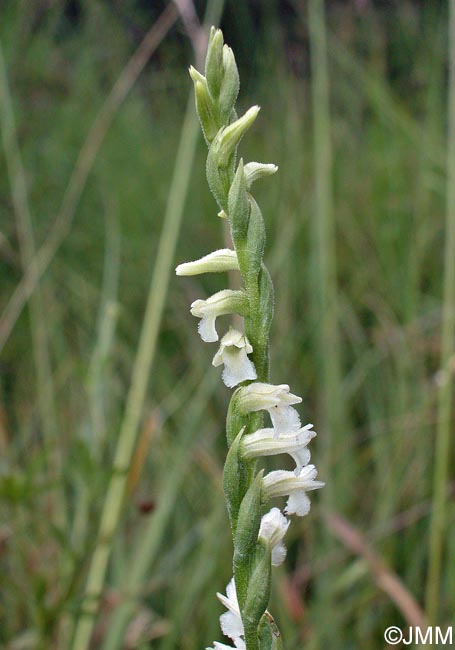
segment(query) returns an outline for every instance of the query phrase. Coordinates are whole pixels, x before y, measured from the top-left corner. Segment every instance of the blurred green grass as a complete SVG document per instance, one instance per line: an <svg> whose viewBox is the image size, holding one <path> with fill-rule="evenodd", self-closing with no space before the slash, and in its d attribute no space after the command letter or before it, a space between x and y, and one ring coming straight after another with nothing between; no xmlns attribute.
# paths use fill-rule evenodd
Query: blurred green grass
<svg viewBox="0 0 455 650"><path fill-rule="evenodd" d="M331 485L330 509L356 527L423 608L428 551L439 372L445 203L446 3L430 3L422 8L406 2L384 9L331 6L328 21L331 128L341 384L336 391L345 420L332 430L331 460L323 478ZM33 312L25 309L5 347L1 363L0 442L0 570L1 576L0 645L11 650L68 647L68 631L80 604L129 384L150 277L153 269L190 84L184 67L193 57L179 25L164 41L119 112L97 157L70 232L40 284L57 410L49 433L38 403L40 386L32 352ZM217 591L222 591L230 577L231 547L220 481L225 452L223 425L228 397L210 363L213 350L201 344L187 304L223 287L224 278L203 277L170 282L123 518L116 539L93 647L101 647L123 599L133 597L134 613L123 647L194 650L219 639ZM317 274L312 237L315 208L315 176L306 5L293 17L296 40L290 42L272 10L258 33L236 31L232 4L227 3L225 37L228 42L254 42L254 56L242 58L240 106L262 105L259 121L241 149L245 159L278 163L280 173L257 191L268 228L267 260L276 288L276 312L271 342L273 382L288 382L304 399L302 414L320 433L311 448L317 466L324 454L322 352L318 343ZM123 16L104 3L84 3L81 21L70 21L63 2L41 12L31 5L9 2L3 11L0 35L4 47L37 244L45 242L84 137L103 100L136 45ZM406 626L403 615L381 587L366 558L350 551L334 532L330 517L316 494L311 515L290 528L287 566L277 571L272 606L289 649L320 648L383 647L383 630L389 625ZM205 145L199 140L175 263L192 259L221 246L224 236L204 175ZM4 156L0 156L0 305L4 307L22 275L18 236ZM156 553L137 594L124 592L145 529L156 535ZM450 624L455 603L453 550L447 543L440 592L439 624ZM329 575L330 601L336 604L336 637L328 638L327 588L317 588ZM130 5L131 15L148 29L147 16ZM454 530L453 498L447 512L446 530ZM453 494L453 449L448 489ZM334 535L329 548L320 541ZM64 503L63 518L55 504Z"/></svg>

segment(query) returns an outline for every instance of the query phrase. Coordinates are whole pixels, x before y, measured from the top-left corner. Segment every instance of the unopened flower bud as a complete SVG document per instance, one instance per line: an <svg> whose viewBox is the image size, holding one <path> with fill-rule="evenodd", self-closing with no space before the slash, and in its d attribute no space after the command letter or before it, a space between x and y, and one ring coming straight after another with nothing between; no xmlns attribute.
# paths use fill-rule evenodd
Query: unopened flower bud
<svg viewBox="0 0 455 650"><path fill-rule="evenodd" d="M197 275L209 272L219 272L237 270L239 269L236 251L229 249L220 249L209 254L197 260L181 264L176 267L176 275L181 276L190 276Z"/></svg>

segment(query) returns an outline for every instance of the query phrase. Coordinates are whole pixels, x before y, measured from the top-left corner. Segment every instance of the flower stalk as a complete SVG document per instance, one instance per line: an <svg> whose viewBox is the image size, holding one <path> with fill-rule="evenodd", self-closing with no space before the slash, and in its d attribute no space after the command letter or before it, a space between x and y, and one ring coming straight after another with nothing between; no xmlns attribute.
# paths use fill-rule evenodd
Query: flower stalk
<svg viewBox="0 0 455 650"><path fill-rule="evenodd" d="M204 76L191 66L190 74L195 86L196 108L208 148L206 172L209 186L219 207L219 216L228 218L234 250L224 249L206 255L198 260L181 264L175 269L178 275L196 275L207 272L240 271L243 287L238 292L225 289L206 299L196 300L191 306L191 313L200 319L199 332L203 341L214 342L220 339L215 325L218 317L236 314L244 318L244 332L231 328L222 336L213 360L213 366L225 365L221 378L229 388L235 388L228 410L226 425L228 452L223 474L223 484L234 542L233 577L227 588L227 596L217 595L228 610L220 618L222 632L233 641L235 648L249 650L280 650L282 644L279 630L267 609L270 596L272 568L284 562L286 551L283 539L290 524L286 514L306 515L311 507L307 492L322 487L314 465L309 465L310 455L307 445L315 435L311 424L302 427L299 415L294 406L302 401L300 397L291 393L288 384L269 384L269 334L274 308L273 284L263 260L266 239L264 222L260 208L251 193L251 186L257 180L275 173L278 168L272 164L237 161L238 144L258 117L259 107L254 105L239 118L234 108L240 84L233 51L223 43L222 31L212 28L208 48ZM294 471L278 470L264 475L264 469L257 471L257 464L262 456L289 454L295 462ZM287 496L284 515L276 506L267 511L268 500ZM214 650L224 650L233 647L214 641ZM271 426L264 427L264 412L269 414Z"/></svg>

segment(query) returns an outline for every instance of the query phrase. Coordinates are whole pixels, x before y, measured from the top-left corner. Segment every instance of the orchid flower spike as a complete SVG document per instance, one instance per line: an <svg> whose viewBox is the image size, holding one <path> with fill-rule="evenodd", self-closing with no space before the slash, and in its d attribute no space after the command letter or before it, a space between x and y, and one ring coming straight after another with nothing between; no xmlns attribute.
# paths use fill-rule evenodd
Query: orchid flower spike
<svg viewBox="0 0 455 650"><path fill-rule="evenodd" d="M213 342L219 339L215 326L216 319L218 316L236 313L243 315L247 314L248 306L248 301L244 291L222 290L213 295L206 300L197 300L192 303L190 310L191 314L201 319L198 330L202 340L206 342Z"/></svg>
<svg viewBox="0 0 455 650"><path fill-rule="evenodd" d="M270 498L284 496L289 496L285 510L285 514L295 514L299 516L304 516L310 512L310 499L305 492L321 488L325 485L323 482L315 480L317 475L317 471L314 465L308 465L303 467L298 476L289 471L281 470L272 471L263 478L263 487L266 498Z"/></svg>
<svg viewBox="0 0 455 650"><path fill-rule="evenodd" d="M282 541L290 524L290 522L281 512L278 508L274 507L262 517L258 537L271 546L271 562L273 566L280 566L283 562L286 556L286 547Z"/></svg>
<svg viewBox="0 0 455 650"><path fill-rule="evenodd" d="M311 424L302 427L299 415L294 406L302 401L286 384L269 384L269 347L274 298L273 282L264 262L266 231L264 219L252 192L256 181L276 173L277 167L272 163L244 162L237 152L239 143L258 117L259 107L253 106L239 117L235 105L239 87L239 75L233 52L224 42L222 31L211 28L204 75L192 68L190 73L195 89L196 108L208 149L206 168L207 181L219 209L218 214L229 228L233 250L222 249L176 267L177 275L190 276L208 272L239 271L242 290L221 290L206 300L196 300L191 306L191 314L201 319L198 330L203 341L218 341L216 317L236 313L245 319L245 333L232 328L223 336L212 362L214 366L223 366L222 379L229 388L238 387L232 394L226 422L226 430L229 448L223 473L223 483L234 540L234 577L227 586L226 595L217 594L226 609L220 618L221 629L233 645L215 641L211 650L276 650L281 644L277 627L267 608L270 597L272 565L277 566L284 561L286 550L283 540L289 526L288 514L306 515L310 509L309 491L322 487L323 483L316 480L317 471L310 463L309 441L316 435ZM295 461L295 471L277 470L264 475L264 469L256 469L255 458L288 453ZM276 506L263 515L265 500L284 496L289 500L283 514ZM269 413L271 421L268 428L258 429L262 420L262 410Z"/></svg>
<svg viewBox="0 0 455 650"><path fill-rule="evenodd" d="M212 364L216 367L224 364L224 369L222 375L222 379L226 386L231 388L246 380L257 379L256 371L253 363L248 359L247 355L252 353L253 349L245 335L231 327L227 334L225 334L221 340L220 348L213 358Z"/></svg>
<svg viewBox="0 0 455 650"><path fill-rule="evenodd" d="M240 444L243 458L248 459L260 456L268 456L286 453L292 456L296 464L295 474L299 475L302 468L309 463L311 455L307 446L311 439L316 436L316 432L312 430L313 425L309 424L295 432L281 434L277 437L273 428L259 429L254 433L243 436Z"/></svg>
<svg viewBox="0 0 455 650"><path fill-rule="evenodd" d="M289 386L285 384L279 385L274 385L260 382L256 382L240 389L237 398L240 411L245 414L253 411L266 410L269 412L273 425L276 437L283 433L287 433L299 431L301 427L301 423L299 415L292 405L302 402L302 398L291 393Z"/></svg>

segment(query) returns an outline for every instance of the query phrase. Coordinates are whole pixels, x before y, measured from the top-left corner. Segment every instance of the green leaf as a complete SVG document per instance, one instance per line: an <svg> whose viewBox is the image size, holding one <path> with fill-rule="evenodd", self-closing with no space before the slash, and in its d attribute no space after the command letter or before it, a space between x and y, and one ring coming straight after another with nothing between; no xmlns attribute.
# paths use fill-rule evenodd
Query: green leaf
<svg viewBox="0 0 455 650"><path fill-rule="evenodd" d="M265 230L264 222L260 208L254 198L250 194L249 198L250 206L250 213L247 232L246 247L243 254L243 261L244 269L242 269L242 264L239 256L239 265L242 273L247 279L248 284L256 282L261 268L262 260L264 253L266 235Z"/></svg>
<svg viewBox="0 0 455 650"><path fill-rule="evenodd" d="M205 74L207 81L209 90L214 99L217 100L223 79L223 36L222 31L213 27L211 29L205 65Z"/></svg>
<svg viewBox="0 0 455 650"><path fill-rule="evenodd" d="M241 460L239 453L239 447L241 438L243 434L243 428L238 434L231 446L227 455L223 473L223 487L227 502L227 506L233 532L235 534L238 514L241 502L247 488L248 478L248 468L247 463Z"/></svg>
<svg viewBox="0 0 455 650"><path fill-rule="evenodd" d="M274 313L274 289L270 274L265 265L262 265L259 278L260 298L260 309L261 317L260 321L261 333L261 339L264 340L268 339L269 332Z"/></svg>
<svg viewBox="0 0 455 650"><path fill-rule="evenodd" d="M258 539L254 555L254 563L249 582L244 606L242 612L242 619L244 626L247 646L258 647L258 627L267 607L270 598L271 582L271 554L269 545L264 544Z"/></svg>
<svg viewBox="0 0 455 650"><path fill-rule="evenodd" d="M228 210L231 226L231 233L233 241L238 253L242 251L245 245L247 236L250 207L246 186L246 182L242 158L239 162L231 187L229 191L228 202Z"/></svg>
<svg viewBox="0 0 455 650"><path fill-rule="evenodd" d="M250 571L250 561L253 556L254 548L257 542L261 518L262 487L263 469L256 476L244 497L241 503L238 515L237 524L234 542L234 572L237 590L237 594L240 606L242 609L246 597Z"/></svg>
<svg viewBox="0 0 455 650"><path fill-rule="evenodd" d="M220 139L222 131L220 130L215 137L210 146L206 166L206 173L209 186L219 206L226 212L228 212L228 199L229 189L231 184L234 171L235 157L232 158L227 167L220 165L220 157L219 153L220 143Z"/></svg>

